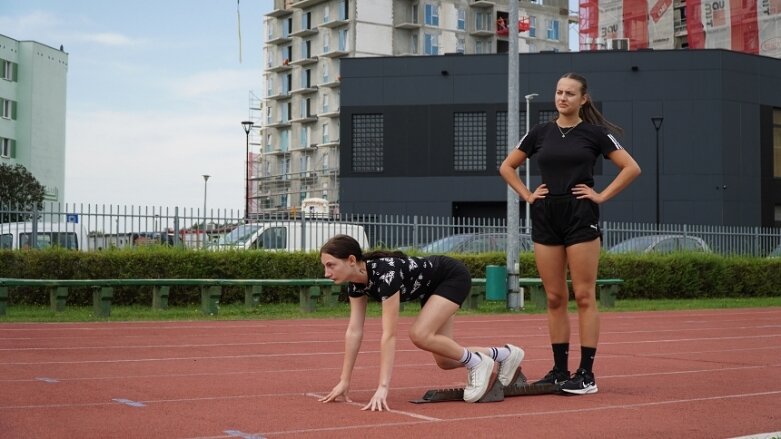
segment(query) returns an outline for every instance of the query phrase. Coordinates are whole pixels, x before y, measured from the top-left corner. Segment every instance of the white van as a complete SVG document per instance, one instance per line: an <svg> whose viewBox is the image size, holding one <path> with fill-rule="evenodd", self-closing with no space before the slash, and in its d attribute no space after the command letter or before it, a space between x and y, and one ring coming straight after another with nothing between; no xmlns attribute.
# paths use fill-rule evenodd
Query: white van
<svg viewBox="0 0 781 439"><path fill-rule="evenodd" d="M38 221L35 226L35 243L33 239L33 222L0 223L0 250L7 249L17 250L35 248L42 249L54 247L86 251L86 236L80 224L72 223Z"/></svg>
<svg viewBox="0 0 781 439"><path fill-rule="evenodd" d="M356 239L363 249L369 249L369 242L363 226L355 224L314 220L300 221L289 221L285 220L250 223L241 225L222 237L215 243L209 245L210 250L225 250L234 249L238 250L259 249L277 251L319 251L322 245L332 237L339 234L349 235Z"/></svg>

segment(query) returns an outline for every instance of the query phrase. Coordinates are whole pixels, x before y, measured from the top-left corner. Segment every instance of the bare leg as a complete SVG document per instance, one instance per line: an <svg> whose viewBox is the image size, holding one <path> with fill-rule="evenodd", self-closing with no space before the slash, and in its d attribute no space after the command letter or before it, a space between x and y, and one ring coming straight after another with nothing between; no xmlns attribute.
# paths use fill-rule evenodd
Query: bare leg
<svg viewBox="0 0 781 439"><path fill-rule="evenodd" d="M463 347L453 340L452 336L453 318L460 306L440 296L432 295L428 300L411 327L409 333L411 341L419 348L432 353L439 367L443 369L453 369L464 365L459 361L463 354Z"/></svg>
<svg viewBox="0 0 781 439"><path fill-rule="evenodd" d="M581 346L596 347L599 339L600 323L596 299L596 282L601 245L597 239L592 241L576 244L567 248L567 258L569 262L570 274L579 316L579 329Z"/></svg>
<svg viewBox="0 0 781 439"><path fill-rule="evenodd" d="M570 325L567 310L569 295L566 279L567 252L564 246L550 246L534 243L534 250L537 267L546 292L548 321L550 340L552 344L569 342L570 334Z"/></svg>

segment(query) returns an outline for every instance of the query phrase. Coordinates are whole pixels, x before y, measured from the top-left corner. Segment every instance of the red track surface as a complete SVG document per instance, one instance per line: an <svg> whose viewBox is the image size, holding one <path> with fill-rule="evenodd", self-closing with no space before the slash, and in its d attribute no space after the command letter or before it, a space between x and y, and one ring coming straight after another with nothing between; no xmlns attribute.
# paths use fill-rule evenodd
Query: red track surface
<svg viewBox="0 0 781 439"><path fill-rule="evenodd" d="M331 437L335 438L470 437L540 437L725 438L781 430L781 308L679 312L602 313L602 333L595 368L600 393L584 396L549 395L513 397L499 403L469 404L458 402L417 405L408 403L432 388L463 387L465 370L441 371L428 354L415 348L405 335L412 319L402 319L389 404L392 412L367 412L359 410L373 394L378 377L380 320L368 320L363 348L353 378L351 396L355 402L323 404L316 401L337 383L341 365L346 319L279 321L162 322L65 324L0 324L0 438L222 438ZM460 316L456 322L456 338L465 345L494 345L511 342L526 349L523 371L530 380L540 378L552 365L545 316L539 315ZM570 366L576 369L579 358L578 344L572 344Z"/></svg>

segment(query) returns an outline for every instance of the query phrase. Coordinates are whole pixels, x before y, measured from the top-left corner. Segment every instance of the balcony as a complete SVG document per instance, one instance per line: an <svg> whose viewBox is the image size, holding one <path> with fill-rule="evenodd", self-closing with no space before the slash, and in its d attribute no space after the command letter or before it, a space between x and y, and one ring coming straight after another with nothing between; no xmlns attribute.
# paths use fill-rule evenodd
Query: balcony
<svg viewBox="0 0 781 439"><path fill-rule="evenodd" d="M290 92L293 95L305 95L314 93L318 90L317 86L307 86L309 87L298 88L300 89L295 89Z"/></svg>
<svg viewBox="0 0 781 439"><path fill-rule="evenodd" d="M309 56L309 57L298 59L300 60L293 61L288 64L292 65L303 66L314 64L318 62L318 57L316 56Z"/></svg>
<svg viewBox="0 0 781 439"><path fill-rule="evenodd" d="M479 8L486 9L495 7L495 3L489 1L481 0L475 0L471 2L470 2L469 6L475 8Z"/></svg>
<svg viewBox="0 0 781 439"><path fill-rule="evenodd" d="M495 33L490 27L485 27L487 28L481 28L470 31L469 34L474 37L477 38L489 37L493 37Z"/></svg>
<svg viewBox="0 0 781 439"><path fill-rule="evenodd" d="M339 110L338 109L334 111L324 112L318 113L317 117L322 118L338 118L340 114Z"/></svg>
<svg viewBox="0 0 781 439"><path fill-rule="evenodd" d="M304 124L313 123L317 121L318 120L318 116L314 114L310 114L306 116L294 119L291 120L292 123L297 124Z"/></svg>
<svg viewBox="0 0 781 439"><path fill-rule="evenodd" d="M268 100L281 100L288 99L292 97L290 91L283 91L278 94L274 95L270 95L265 98Z"/></svg>
<svg viewBox="0 0 781 439"><path fill-rule="evenodd" d="M349 19L336 19L320 24L319 27L329 28L334 29L332 28L337 28L349 24Z"/></svg>
<svg viewBox="0 0 781 439"><path fill-rule="evenodd" d="M327 2L329 0L301 0L297 1L294 1L290 6L293 8L298 8L302 9L310 7L318 4Z"/></svg>
<svg viewBox="0 0 781 439"><path fill-rule="evenodd" d="M277 120L277 121L266 125L266 127L273 128L283 128L290 127L291 125L291 121L289 120Z"/></svg>
<svg viewBox="0 0 781 439"><path fill-rule="evenodd" d="M274 0L273 9L271 12L265 14L265 16L280 18L288 16L294 13L289 9L285 9L286 0Z"/></svg>
<svg viewBox="0 0 781 439"><path fill-rule="evenodd" d="M317 34L320 30L317 28L311 28L307 29L302 29L298 31L294 32L289 35L292 37L306 37Z"/></svg>
<svg viewBox="0 0 781 439"><path fill-rule="evenodd" d="M275 73L287 71L292 69L292 67L289 62L290 61L286 60L281 63L267 68L266 71L271 72L275 72Z"/></svg>
<svg viewBox="0 0 781 439"><path fill-rule="evenodd" d="M276 36L265 41L267 42L264 43L271 45L280 45L284 44L289 43L293 40L292 39L289 35L287 36Z"/></svg>
<svg viewBox="0 0 781 439"><path fill-rule="evenodd" d="M337 49L331 50L320 55L320 56L324 57L333 58L338 58L343 57L349 55L350 51L345 48L346 49Z"/></svg>
<svg viewBox="0 0 781 439"><path fill-rule="evenodd" d="M341 142L338 139L334 140L330 140L326 142L315 145L319 148L324 147L338 147L340 143Z"/></svg>
<svg viewBox="0 0 781 439"><path fill-rule="evenodd" d="M318 88L333 88L340 87L341 81L339 79L332 81L318 84Z"/></svg>

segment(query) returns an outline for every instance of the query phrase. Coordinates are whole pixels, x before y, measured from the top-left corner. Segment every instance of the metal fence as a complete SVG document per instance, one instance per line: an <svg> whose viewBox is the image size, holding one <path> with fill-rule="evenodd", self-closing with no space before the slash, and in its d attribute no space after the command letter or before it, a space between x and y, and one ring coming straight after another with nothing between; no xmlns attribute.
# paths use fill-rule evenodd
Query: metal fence
<svg viewBox="0 0 781 439"><path fill-rule="evenodd" d="M363 225L371 247L398 248L419 248L436 240L461 234L483 235L488 234L505 234L507 221L500 219L441 217L406 215L345 214L339 215L300 215L279 214L246 218L240 210L210 210L206 212L196 208L140 206L65 204L47 203L42 210L26 210L0 206L0 248L21 248L25 241L29 247L63 246L66 241L62 233L78 231L81 236L79 247L88 250L126 247L151 243L196 248L207 247L243 223L269 221L315 221L335 224L341 222ZM603 226L603 246L606 250L621 242L635 237L653 235L676 235L697 237L705 241L713 252L726 255L743 255L764 257L781 246L781 228L630 223L604 221ZM527 225L522 219L519 232L525 235ZM11 235L20 237L18 244L11 244Z"/></svg>

